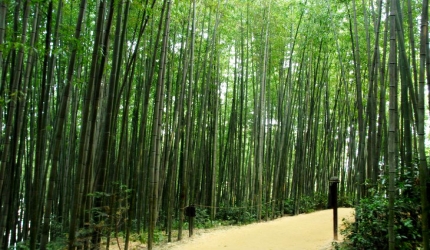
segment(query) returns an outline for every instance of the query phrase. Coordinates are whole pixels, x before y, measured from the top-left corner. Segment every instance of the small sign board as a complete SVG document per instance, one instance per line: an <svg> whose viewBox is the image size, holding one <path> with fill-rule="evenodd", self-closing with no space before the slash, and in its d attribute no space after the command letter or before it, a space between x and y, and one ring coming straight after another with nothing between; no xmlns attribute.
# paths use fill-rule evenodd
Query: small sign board
<svg viewBox="0 0 430 250"><path fill-rule="evenodd" d="M185 215L189 217L196 217L196 208L192 205L191 205L185 208Z"/></svg>

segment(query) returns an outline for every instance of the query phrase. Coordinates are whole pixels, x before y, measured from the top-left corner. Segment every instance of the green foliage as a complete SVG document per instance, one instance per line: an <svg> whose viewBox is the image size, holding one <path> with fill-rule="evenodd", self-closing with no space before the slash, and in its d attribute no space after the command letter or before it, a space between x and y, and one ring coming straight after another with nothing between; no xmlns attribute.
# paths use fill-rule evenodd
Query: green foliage
<svg viewBox="0 0 430 250"><path fill-rule="evenodd" d="M341 248L348 249L388 249L388 218L389 210L387 197L381 192L367 198L362 199L356 209L356 221L351 223L344 221L345 227L341 232L345 237L345 244ZM394 227L396 238L396 244L397 249L416 249L420 246L421 238L421 227L419 219L419 191L417 186L412 184L413 179L409 175L404 181L400 182L400 195L395 199L394 212Z"/></svg>
<svg viewBox="0 0 430 250"><path fill-rule="evenodd" d="M319 193L320 194L316 194L313 200L314 208L316 210L320 210L325 209L327 208L328 200L328 196L327 194Z"/></svg>
<svg viewBox="0 0 430 250"><path fill-rule="evenodd" d="M130 234L130 240L133 242L139 242L143 244L145 244L147 241L147 234L141 233L142 234L137 233L134 233Z"/></svg>
<svg viewBox="0 0 430 250"><path fill-rule="evenodd" d="M30 242L20 242L18 243L17 243L16 247L12 247L14 246L9 247L9 250L30 250L30 248L28 244Z"/></svg>
<svg viewBox="0 0 430 250"><path fill-rule="evenodd" d="M292 199L288 199L284 200L284 214L294 214L294 203Z"/></svg>
<svg viewBox="0 0 430 250"><path fill-rule="evenodd" d="M299 207L299 213L309 213L315 211L316 204L312 198L313 197L308 196L304 196L300 198Z"/></svg>
<svg viewBox="0 0 430 250"><path fill-rule="evenodd" d="M325 194L320 193L313 196L314 197L308 196L301 196L298 205L298 213L308 213L324 209L327 207L328 200L328 196ZM295 200L293 199L287 199L285 200L284 201L284 214L294 214L295 210Z"/></svg>
<svg viewBox="0 0 430 250"><path fill-rule="evenodd" d="M63 234L63 235L56 237L47 244L46 248L47 250L51 250L66 249L67 247L67 239L66 235ZM22 241L24 242L19 242L15 245L17 246L11 246L7 249L12 250L30 250L29 241Z"/></svg>
<svg viewBox="0 0 430 250"><path fill-rule="evenodd" d="M382 249L388 242L387 234L388 232L387 228L388 224L388 208L387 199L378 196L360 200L360 204L356 209L357 217L357 221L352 223L344 222L346 226L345 230L340 231L351 244L358 249ZM380 239L387 239L385 241Z"/></svg>
<svg viewBox="0 0 430 250"><path fill-rule="evenodd" d="M354 205L353 199L351 197L347 196L341 196L343 197L338 197L338 205L341 207L353 207Z"/></svg>
<svg viewBox="0 0 430 250"><path fill-rule="evenodd" d="M54 241L49 242L47 245L47 249L50 250L66 249L67 247L67 239L64 235L64 237L59 237Z"/></svg>
<svg viewBox="0 0 430 250"><path fill-rule="evenodd" d="M92 233L95 231L99 231L103 236L107 236L113 233L117 236L126 220L126 214L129 208L128 199L132 190L127 187L127 186L117 182L112 182L113 189L113 193L103 192L96 192L88 194L87 196L93 198L100 198L105 200L105 204L100 207L93 207L87 212L92 216L92 220L84 225L84 227L79 229L77 235L77 244L82 244L91 240Z"/></svg>
<svg viewBox="0 0 430 250"><path fill-rule="evenodd" d="M213 223L211 222L208 209L204 209L196 208L196 215L195 220L194 222L197 228L208 228L212 227Z"/></svg>
<svg viewBox="0 0 430 250"><path fill-rule="evenodd" d="M216 218L219 220L226 221L230 222L230 224L248 224L256 221L257 219L257 215L252 210L248 209L241 207L243 208L230 207L232 208L226 208L221 210L217 212L217 214Z"/></svg>
<svg viewBox="0 0 430 250"><path fill-rule="evenodd" d="M135 233L130 235L130 240L134 242L139 242L146 245L148 237L148 232L143 232L141 233ZM154 239L153 237L154 243L159 243L163 241L164 241L164 237L165 237L163 232L159 230L158 230L154 232Z"/></svg>
<svg viewBox="0 0 430 250"><path fill-rule="evenodd" d="M60 241L61 245L63 242L65 245L65 235L63 232L63 226L62 221L59 220L56 215L51 215L50 234L50 238L52 242L59 243ZM49 244L48 242L48 246L49 248Z"/></svg>

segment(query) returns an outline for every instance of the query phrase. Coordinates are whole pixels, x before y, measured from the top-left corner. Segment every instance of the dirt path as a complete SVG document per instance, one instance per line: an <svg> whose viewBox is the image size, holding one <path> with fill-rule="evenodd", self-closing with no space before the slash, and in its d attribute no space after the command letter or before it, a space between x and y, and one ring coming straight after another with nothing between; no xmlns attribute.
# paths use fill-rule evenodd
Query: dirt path
<svg viewBox="0 0 430 250"><path fill-rule="evenodd" d="M179 242L169 243L166 245L156 247L157 250L217 250L221 249L230 250L309 250L318 250L329 249L333 240L333 214L332 210L325 210L312 213L293 216L283 217L272 221L252 224L250 225L233 227L218 229L206 232L199 231L192 237ZM338 213L339 226L342 224L342 218L346 218L353 219L353 209L347 208L339 208ZM341 240L341 236L339 232L339 240Z"/></svg>

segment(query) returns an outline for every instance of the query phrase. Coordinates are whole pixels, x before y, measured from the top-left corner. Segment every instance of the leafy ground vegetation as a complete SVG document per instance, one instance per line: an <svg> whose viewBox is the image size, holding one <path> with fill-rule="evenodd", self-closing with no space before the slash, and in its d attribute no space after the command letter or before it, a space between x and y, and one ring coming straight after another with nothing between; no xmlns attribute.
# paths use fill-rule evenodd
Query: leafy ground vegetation
<svg viewBox="0 0 430 250"><path fill-rule="evenodd" d="M389 207L385 189L371 189L369 197L360 200L359 204L355 207L356 219L354 222L350 222L344 221L344 228L341 232L345 239L344 243L338 244L334 244L336 249L379 250L388 249L388 225ZM411 172L399 181L400 188L394 203L394 228L396 236L395 241L396 249L420 249L422 245L420 210L420 199L416 176ZM386 183L386 179L382 179L380 183L382 187Z"/></svg>
<svg viewBox="0 0 430 250"><path fill-rule="evenodd" d="M210 219L210 208L196 208L196 216L194 219L194 228L201 229L209 229L223 226L240 225L245 225L258 222L256 208L252 207L233 207L219 208L214 221ZM126 238L126 233L123 226L125 222L124 215L129 208L118 206L115 213L110 215L99 211L100 216L104 217L98 225L94 224L78 232L77 237L78 245L82 246L86 245L88 241L91 241L92 233L96 229L92 227L98 227L97 230L101 230L103 236L102 245L106 247L108 241L111 246L121 243L122 245ZM327 204L327 195L319 195L315 200L310 197L302 197L299 203L298 213L309 213L326 208ZM47 249L52 250L67 248L67 235L61 232L62 225L54 218L52 219L55 230L53 230L53 240L47 244ZM154 233L154 243L160 244L167 242L169 237L166 231L167 225L167 219L161 216L159 226ZM147 245L148 231L139 231L137 227L136 221L132 221L132 232L129 237L130 242L136 242ZM283 213L276 211L277 216L283 214L294 215L294 200L289 199L284 201L284 208ZM93 196L104 196L108 197L112 196L125 197L131 191L122 185L121 189L124 193L112 195L106 194L90 194ZM271 205L263 206L263 220L270 220L272 211ZM179 221L175 219L172 226L173 232L170 237L178 237ZM15 248L10 249L30 249L28 242L20 244ZM182 230L189 230L189 221L185 221L182 225ZM117 200L119 205L121 200Z"/></svg>
<svg viewBox="0 0 430 250"><path fill-rule="evenodd" d="M388 249L388 232L387 228L389 207L385 188L387 180L383 178L379 183L379 187L369 188L369 197L361 199L359 204L355 207L357 219L353 222L343 221L344 229L340 231L345 240L341 243L332 243L335 249L351 250L372 249L377 250ZM395 212L396 249L416 249L420 247L422 239L421 234L419 193L416 176L412 173L405 175L400 185L394 208ZM200 229L208 229L222 226L251 224L258 221L256 209L252 207L222 207L217 211L215 220L210 220L210 208L196 207L196 216L194 220L194 227ZM119 205L112 217L100 211L100 216L105 217L99 225L95 225L79 231L77 237L82 246L91 239L91 234L95 229L91 227L97 226L103 235L103 245L114 245L125 242L126 234L123 227L125 221L123 216L129 208ZM276 215L287 214L292 215L296 213L308 213L327 208L328 197L324 193L313 197L304 196L298 201L299 207L295 213L295 202L292 198L284 201L283 213L276 211ZM47 249L63 249L67 247L67 234L61 234L62 225L53 218L53 240L47 245ZM167 222L166 218L160 217L161 222L154 233L154 243L158 244L167 242L169 236L166 234ZM147 244L148 232L138 230L135 220L129 238L130 242L138 242L142 244ZM111 195L107 194L90 194L100 196L126 197L130 190L124 186L120 188L123 193ZM272 211L270 205L263 207L262 213L270 220ZM179 221L175 220L172 225L173 231L173 237L177 237L179 226ZM339 204L347 207L352 205L350 200L344 197L339 200ZM28 244L19 244L15 249L30 249ZM190 222L186 221L182 225L182 230L188 230ZM122 198L117 203L121 204Z"/></svg>

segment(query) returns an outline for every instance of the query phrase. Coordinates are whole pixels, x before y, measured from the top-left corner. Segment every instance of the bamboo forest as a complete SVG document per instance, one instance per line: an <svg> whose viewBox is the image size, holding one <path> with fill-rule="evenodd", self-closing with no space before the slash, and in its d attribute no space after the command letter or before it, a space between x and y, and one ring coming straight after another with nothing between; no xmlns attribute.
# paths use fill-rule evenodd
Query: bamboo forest
<svg viewBox="0 0 430 250"><path fill-rule="evenodd" d="M429 195L428 163L430 152L430 66L427 0L80 0L0 0L0 249L109 249L119 237L126 243L122 249L131 249L128 242L141 241L151 250L161 241L177 241L187 237L190 222L196 227L212 227L216 224L244 224L326 209L329 199L330 178L337 177L339 206L355 208L355 223L346 232L344 249L429 249ZM195 207L196 217L191 221L185 213L189 206Z"/></svg>

